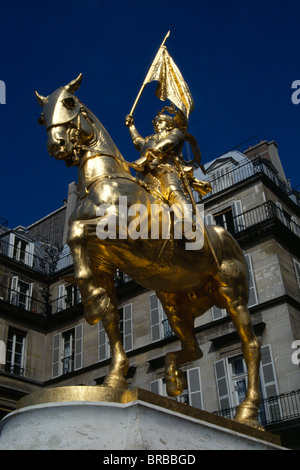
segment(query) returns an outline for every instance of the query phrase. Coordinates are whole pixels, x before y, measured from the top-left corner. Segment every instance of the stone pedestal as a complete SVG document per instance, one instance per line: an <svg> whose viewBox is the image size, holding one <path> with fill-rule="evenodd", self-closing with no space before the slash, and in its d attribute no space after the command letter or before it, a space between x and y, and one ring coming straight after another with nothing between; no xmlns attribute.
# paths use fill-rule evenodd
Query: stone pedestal
<svg viewBox="0 0 300 470"><path fill-rule="evenodd" d="M258 430L151 393L141 389L135 389L127 392L100 387L63 387L55 389L48 389L41 392L32 394L20 400L18 409L5 417L0 424L0 450L155 450L164 451L177 450L264 450L281 449L279 438L272 434Z"/></svg>

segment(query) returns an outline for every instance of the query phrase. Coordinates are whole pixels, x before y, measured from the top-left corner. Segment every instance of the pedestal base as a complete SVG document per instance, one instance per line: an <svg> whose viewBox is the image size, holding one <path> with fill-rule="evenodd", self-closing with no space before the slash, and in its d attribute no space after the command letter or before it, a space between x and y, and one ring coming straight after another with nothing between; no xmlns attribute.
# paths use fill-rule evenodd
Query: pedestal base
<svg viewBox="0 0 300 470"><path fill-rule="evenodd" d="M0 450L160 450L264 450L281 449L279 438L272 434L254 429L250 427L191 407L140 389L125 392L108 389L104 387L63 387L59 389L49 389L26 397L20 401L20 408L6 416L0 423ZM97 400L97 396L102 397L101 401Z"/></svg>

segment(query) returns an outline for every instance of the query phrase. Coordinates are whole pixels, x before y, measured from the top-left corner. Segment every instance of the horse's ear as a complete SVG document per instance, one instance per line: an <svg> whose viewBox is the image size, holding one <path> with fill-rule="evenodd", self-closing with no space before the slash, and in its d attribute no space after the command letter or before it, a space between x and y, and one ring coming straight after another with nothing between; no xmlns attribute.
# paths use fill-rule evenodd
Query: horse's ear
<svg viewBox="0 0 300 470"><path fill-rule="evenodd" d="M82 80L82 73L80 73L78 77L76 79L72 81L67 85L64 88L67 92L72 93L76 92L79 88Z"/></svg>
<svg viewBox="0 0 300 470"><path fill-rule="evenodd" d="M35 90L35 94L37 98L37 100L40 106L43 107L46 100L46 98L41 95L38 95L40 94L36 91Z"/></svg>

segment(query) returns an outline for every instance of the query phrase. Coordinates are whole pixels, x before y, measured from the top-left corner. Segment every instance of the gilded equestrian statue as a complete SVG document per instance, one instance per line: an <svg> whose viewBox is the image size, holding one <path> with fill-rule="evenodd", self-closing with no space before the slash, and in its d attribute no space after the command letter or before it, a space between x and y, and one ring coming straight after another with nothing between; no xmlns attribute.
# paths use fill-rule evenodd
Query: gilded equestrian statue
<svg viewBox="0 0 300 470"><path fill-rule="evenodd" d="M117 268L127 274L142 286L155 291L167 316L171 328L181 343L181 349L167 354L165 360L165 375L168 396L178 396L186 387L184 375L180 367L188 362L201 358L203 354L197 342L194 329L194 320L215 305L221 309L226 309L240 337L243 354L248 370L248 387L245 400L239 405L234 420L260 428L257 420L260 401L259 384L260 344L253 331L249 312L247 307L248 296L247 266L240 246L227 231L218 226L205 226L203 246L197 250L187 250L183 239L172 237L155 239L130 237L100 238L97 229L102 220L119 215L119 198L126 196L127 207L140 203L150 211L152 204L163 204L162 198L154 191L150 190L144 182L131 174L130 165L123 157L106 130L95 116L74 94L81 84L82 74L76 79L45 98L36 92L37 99L43 109L39 121L47 130L47 148L50 155L58 160L64 161L67 166L78 166L78 203L70 219L67 242L70 248L74 263L74 280L80 291L86 320L90 325L102 321L109 340L112 354L110 370L103 384L114 388L127 389L126 377L129 363L122 344L119 326L118 308L115 289L114 274ZM99 214L99 207L107 210Z"/></svg>

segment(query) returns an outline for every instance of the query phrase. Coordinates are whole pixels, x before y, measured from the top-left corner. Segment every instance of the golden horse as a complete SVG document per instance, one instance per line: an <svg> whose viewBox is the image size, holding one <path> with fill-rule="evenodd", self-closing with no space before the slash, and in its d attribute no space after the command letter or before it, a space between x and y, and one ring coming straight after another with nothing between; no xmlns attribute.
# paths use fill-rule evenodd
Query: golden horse
<svg viewBox="0 0 300 470"><path fill-rule="evenodd" d="M101 239L97 235L98 224L105 218L118 215L120 197L126 196L128 208L135 204L141 204L150 211L152 204L162 204L161 197L132 175L129 167L106 130L93 114L73 93L80 87L82 75L46 97L36 94L39 103L43 110L39 122L47 127L47 146L49 154L59 160L65 161L66 166L78 166L79 201L69 221L68 243L74 260L74 281L80 289L86 321L91 324L102 321L110 343L112 356L110 370L103 384L114 388L127 388L126 377L129 362L122 344L114 279L116 268L126 273L142 286L155 291L162 304L172 330L181 341L181 350L167 354L165 360L165 376L168 395L174 397L181 393L186 387L184 375L180 367L188 362L201 358L203 354L197 342L194 329L194 320L215 305L227 311L239 335L248 372L248 387L245 399L238 407L234 420L260 428L257 418L260 401L259 384L260 344L253 331L249 312L247 307L248 296L247 266L240 246L227 231L217 226L206 226L203 245L199 250L187 250L183 239L165 238L154 239L122 237ZM99 215L99 207L108 209Z"/></svg>

